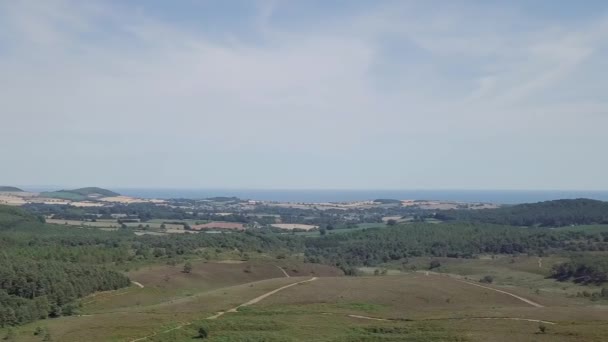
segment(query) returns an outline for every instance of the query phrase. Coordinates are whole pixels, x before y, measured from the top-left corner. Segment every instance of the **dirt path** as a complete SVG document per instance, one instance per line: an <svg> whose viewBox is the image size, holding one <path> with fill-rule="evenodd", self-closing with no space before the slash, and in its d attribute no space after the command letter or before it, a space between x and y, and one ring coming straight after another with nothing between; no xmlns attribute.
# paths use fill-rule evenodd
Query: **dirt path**
<svg viewBox="0 0 608 342"><path fill-rule="evenodd" d="M290 278L290 276L282 267L278 266L276 266L278 269L282 271L282 273L286 276L284 277Z"/></svg>
<svg viewBox="0 0 608 342"><path fill-rule="evenodd" d="M382 318L373 317L357 315L353 315L349 314L350 315L346 315L349 317L361 319L371 320L380 321L393 321L392 319L388 319Z"/></svg>
<svg viewBox="0 0 608 342"><path fill-rule="evenodd" d="M432 320L470 320L474 319L485 320L511 320L532 322L552 325L556 325L557 323L549 321L540 320L534 319L521 318L505 317L467 317L465 318L449 318L441 319L443 318L425 319L421 319L421 321ZM397 319L390 319L374 317L365 316L357 315L347 315L348 317L362 319L380 321L401 321Z"/></svg>
<svg viewBox="0 0 608 342"><path fill-rule="evenodd" d="M508 295L526 303L535 307L541 308L544 307L544 306L531 300L525 298L509 292L478 284L454 278L454 280L473 286L475 286L490 290Z"/></svg>
<svg viewBox="0 0 608 342"><path fill-rule="evenodd" d="M528 299L506 291L478 284L460 279L462 276L452 274L432 272L428 271L424 271L428 276L430 272L430 274L438 276L445 276L449 277L454 280L473 286L475 286L490 290L511 296L532 306L540 308L544 307L543 305ZM422 272L421 270L417 272Z"/></svg>
<svg viewBox="0 0 608 342"><path fill-rule="evenodd" d="M310 279L290 284L281 287L266 293L236 307L231 309L224 312L219 312L216 314L207 318L208 319L215 319L225 314L226 313L237 312L239 308L244 307L255 304L268 297L276 293L293 286L305 283L314 281L318 279L317 277L312 277Z"/></svg>
<svg viewBox="0 0 608 342"><path fill-rule="evenodd" d="M283 290L293 286L305 283L314 281L318 279L317 277L313 277L309 279L289 284L268 292L234 308L230 309L226 311L219 312L212 316L205 318L208 319L216 319L227 313L236 312L239 308L251 305L257 303L266 298ZM192 322L188 322L179 325L173 328L158 332L156 332L150 335L136 339L130 340L130 342L135 342L142 341L155 336L166 333L183 328L192 324Z"/></svg>
<svg viewBox="0 0 608 342"><path fill-rule="evenodd" d="M131 281L131 283L139 287L140 288L144 288L144 285L139 282L135 281Z"/></svg>
<svg viewBox="0 0 608 342"><path fill-rule="evenodd" d="M539 268L542 268L542 258L539 258L538 260L538 264Z"/></svg>

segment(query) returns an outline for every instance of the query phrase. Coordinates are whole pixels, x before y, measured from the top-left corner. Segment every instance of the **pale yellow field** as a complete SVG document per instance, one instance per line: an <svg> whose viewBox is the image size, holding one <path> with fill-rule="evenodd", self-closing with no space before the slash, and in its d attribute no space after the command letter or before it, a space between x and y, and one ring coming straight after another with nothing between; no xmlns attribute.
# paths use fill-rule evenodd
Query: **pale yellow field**
<svg viewBox="0 0 608 342"><path fill-rule="evenodd" d="M318 228L318 226L302 224L272 224L271 226L276 228L288 230L298 229L305 230L309 230Z"/></svg>

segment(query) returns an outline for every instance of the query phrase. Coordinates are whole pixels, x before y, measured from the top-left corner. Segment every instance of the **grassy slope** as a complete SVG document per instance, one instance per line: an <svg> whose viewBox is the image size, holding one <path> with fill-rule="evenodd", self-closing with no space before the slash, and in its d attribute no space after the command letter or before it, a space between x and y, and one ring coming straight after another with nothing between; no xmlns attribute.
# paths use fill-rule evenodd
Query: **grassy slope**
<svg viewBox="0 0 608 342"><path fill-rule="evenodd" d="M63 190L46 192L42 192L39 196L44 197L62 199L77 201L85 200L90 196L96 194L102 195L102 197L110 197L119 196L120 194L106 189L95 187L87 187L70 190Z"/></svg>
<svg viewBox="0 0 608 342"><path fill-rule="evenodd" d="M169 266L155 266L130 273L132 277L148 286L143 289L132 287L124 295L120 292L99 295L100 302L127 303L127 307L87 304L83 307L92 316L68 317L31 324L18 329L22 341L38 341L31 333L37 325L47 326L57 341L78 341L84 338L93 341L124 341L162 331L190 322L194 324L152 337L149 341L191 341L200 325L208 326L211 333L210 341L486 341L602 341L608 334L608 318L605 307L583 303L557 295L535 294L533 290L523 287L501 287L543 304L545 308L535 308L512 297L489 290L465 284L449 277L418 272L392 276L350 277L332 277L332 269L316 270L319 279L313 282L290 287L236 313L229 313L216 320L205 320L209 315L234 307L271 290L309 277L278 278L255 281L256 277L281 276L274 261L266 263L195 264L193 275L171 273L172 286L164 285L164 273L179 271ZM550 325L547 334L537 335L538 323L508 320L482 320L478 317L513 317L555 321L559 325ZM174 297L150 302L140 299L140 305L131 303L138 293L163 293L163 286L177 291ZM531 259L513 267L514 271L536 275ZM397 321L374 321L351 317L347 315L355 315L395 319ZM295 263L287 263L283 265L288 270L299 266ZM298 274L311 271L301 264ZM242 271L252 264L252 274ZM255 280L238 286L233 283ZM473 269L482 266L472 263ZM466 265L450 265L455 268Z"/></svg>
<svg viewBox="0 0 608 342"><path fill-rule="evenodd" d="M10 186L0 186L0 192L23 192L23 190L19 188Z"/></svg>

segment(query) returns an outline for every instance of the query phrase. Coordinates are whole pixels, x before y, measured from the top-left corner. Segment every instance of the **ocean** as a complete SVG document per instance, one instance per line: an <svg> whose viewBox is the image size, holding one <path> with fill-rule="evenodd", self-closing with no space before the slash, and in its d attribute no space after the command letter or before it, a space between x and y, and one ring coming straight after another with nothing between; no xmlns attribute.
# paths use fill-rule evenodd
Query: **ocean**
<svg viewBox="0 0 608 342"><path fill-rule="evenodd" d="M470 202L484 202L502 204L528 203L559 199L587 198L608 201L608 191L544 190L305 190L221 189L169 189L137 188L114 188L110 189L124 195L145 198L182 198L199 199L220 196L235 197L246 199L285 202L345 202L371 200L380 198L395 199L437 200Z"/></svg>

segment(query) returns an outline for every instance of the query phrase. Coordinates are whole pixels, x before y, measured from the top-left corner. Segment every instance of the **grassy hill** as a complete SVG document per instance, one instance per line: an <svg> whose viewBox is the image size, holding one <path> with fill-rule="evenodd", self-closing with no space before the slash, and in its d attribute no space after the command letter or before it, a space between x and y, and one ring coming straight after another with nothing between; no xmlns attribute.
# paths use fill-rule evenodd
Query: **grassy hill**
<svg viewBox="0 0 608 342"><path fill-rule="evenodd" d="M39 195L45 197L77 201L106 197L110 197L119 196L120 194L109 190L97 187L86 187L70 190L63 190L48 192L44 192Z"/></svg>
<svg viewBox="0 0 608 342"><path fill-rule="evenodd" d="M499 224L505 224L517 226L532 226L555 227L586 224L601 224L608 223L608 202L582 198L580 199L565 199L533 203L528 203L493 209L485 209L472 211L456 210L451 210L438 213L436 218L446 220L460 220Z"/></svg>
<svg viewBox="0 0 608 342"><path fill-rule="evenodd" d="M10 186L0 186L0 192L23 192L23 190L19 188Z"/></svg>

